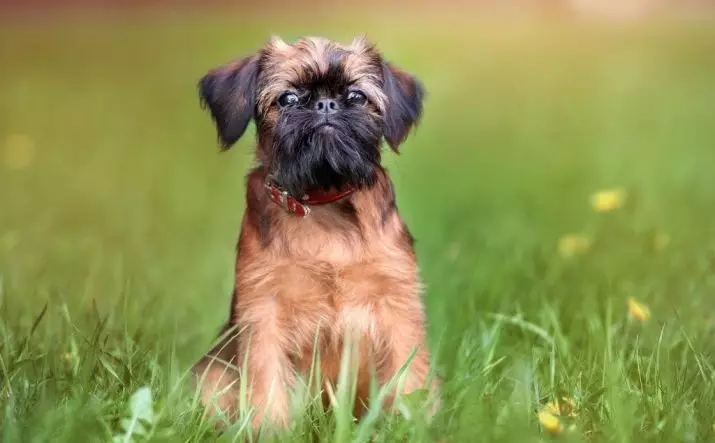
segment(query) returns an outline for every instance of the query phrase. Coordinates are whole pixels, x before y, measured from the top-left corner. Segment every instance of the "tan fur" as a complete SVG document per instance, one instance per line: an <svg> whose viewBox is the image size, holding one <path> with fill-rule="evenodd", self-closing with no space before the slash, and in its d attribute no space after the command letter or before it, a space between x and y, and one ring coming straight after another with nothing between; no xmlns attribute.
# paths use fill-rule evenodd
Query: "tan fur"
<svg viewBox="0 0 715 443"><path fill-rule="evenodd" d="M247 395L255 413L252 426L257 429L263 420L284 429L290 421L289 396L297 377L310 371L317 334L322 386L336 386L346 337L357 338L358 397L354 409L357 416L368 402L371 368L381 384L388 382L406 362L414 348L418 349L401 389L406 393L425 387L437 393L438 383L426 386L430 365L426 336L426 320L421 298L422 290L417 261L406 226L395 208L392 184L385 169L377 168L377 181L345 198L354 212L347 217L336 203L312 206L309 217L295 217L267 198L263 185L266 174L265 166L257 166L247 176L247 207L242 221L235 271L235 290L229 323L242 332L236 337L224 340L195 365L194 372L205 379L201 386L201 400L213 415L220 410L232 417L236 415L241 377L250 389ZM264 87L259 90L258 107L263 106L264 125L274 125L276 111L270 107L277 95L307 71L323 72L327 68L330 51L337 50L348 52L342 67L380 107L385 108L385 99L374 64L365 62L374 50L363 38L345 46L320 38L308 38L290 46L274 37L262 51L268 60L261 77ZM270 222L270 241L265 241L262 223ZM247 373L234 369L245 361Z"/></svg>
<svg viewBox="0 0 715 443"><path fill-rule="evenodd" d="M357 39L349 45L342 45L333 41L318 37L309 37L298 41L293 45L289 45L277 38L271 39L263 50L267 60L266 69L262 76L262 81L270 87L264 88L258 99L259 112L265 112L283 91L291 89L304 72L324 73L328 67L326 54L330 51L343 51L347 55L344 62L344 69L355 85L366 93L382 112L385 108L386 98L378 86L380 73L373 70L366 61L372 54L373 46L369 45L364 39Z"/></svg>
<svg viewBox="0 0 715 443"><path fill-rule="evenodd" d="M372 189L358 192L350 197L356 208L362 235L355 228L342 230L340 235L324 221L334 209L314 206L312 215L303 219L286 214L277 206L271 207L271 215L279 220L279 235L269 248L262 249L249 223L244 223L242 253L238 258L236 269L236 289L240 295L233 309L238 327L247 329L239 338L237 352L240 360L247 352L248 382L252 389L250 404L257 408L254 424L258 427L265 414L270 421L284 427L289 421L289 390L295 379L295 372L306 373L310 368L316 331L320 338L321 371L324 379L334 385L337 381L344 336L349 329L365 340L360 348L358 405L368 402L369 368L373 365L382 384L389 381L406 361L415 346L419 350L411 363L403 390L409 392L424 387L429 370L429 354L426 342L425 318L421 301L421 285L414 253L403 246L403 226L397 212L382 226L380 185ZM238 374L219 366L210 373L204 388L202 401L230 382L238 386ZM218 407L225 410L237 402L237 389L231 389L218 398ZM264 180L259 171L254 171L249 179L254 188ZM262 410L272 388L273 394L272 405L266 410Z"/></svg>

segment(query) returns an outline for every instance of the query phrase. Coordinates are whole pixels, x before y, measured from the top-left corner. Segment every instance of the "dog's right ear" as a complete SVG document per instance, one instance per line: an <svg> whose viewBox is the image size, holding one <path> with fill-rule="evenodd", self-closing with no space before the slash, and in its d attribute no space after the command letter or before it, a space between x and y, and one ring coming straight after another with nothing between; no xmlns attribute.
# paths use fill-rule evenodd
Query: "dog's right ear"
<svg viewBox="0 0 715 443"><path fill-rule="evenodd" d="M253 55L211 70L200 79L198 87L202 107L207 107L215 124L219 141L222 150L227 150L243 135L250 121L255 115L257 88L257 79L259 70L258 55Z"/></svg>

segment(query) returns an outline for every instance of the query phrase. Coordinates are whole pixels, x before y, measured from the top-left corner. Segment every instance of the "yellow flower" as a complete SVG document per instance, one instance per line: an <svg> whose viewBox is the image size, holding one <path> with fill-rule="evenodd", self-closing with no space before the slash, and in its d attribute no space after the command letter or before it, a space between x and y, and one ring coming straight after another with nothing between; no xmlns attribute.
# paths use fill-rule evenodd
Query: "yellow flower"
<svg viewBox="0 0 715 443"><path fill-rule="evenodd" d="M558 403L558 401L553 401L555 402L550 402L546 404L543 410L553 415L560 415L560 411Z"/></svg>
<svg viewBox="0 0 715 443"><path fill-rule="evenodd" d="M653 242L654 242L654 246L656 250L661 250L667 247L670 242L670 236L667 234L662 232L658 232L655 236Z"/></svg>
<svg viewBox="0 0 715 443"><path fill-rule="evenodd" d="M609 212L618 209L624 204L627 197L626 191L621 188L616 188L614 189L608 189L594 193L591 197L591 204L594 210L598 212Z"/></svg>
<svg viewBox="0 0 715 443"><path fill-rule="evenodd" d="M563 426L557 416L545 410L543 410L538 413L538 418L540 422L544 429L553 434L559 433L563 430Z"/></svg>
<svg viewBox="0 0 715 443"><path fill-rule="evenodd" d="M582 253L589 249L592 241L587 237L580 234L566 234L559 239L558 246L559 253L563 256L566 257L572 256L576 254Z"/></svg>
<svg viewBox="0 0 715 443"><path fill-rule="evenodd" d="M577 417L575 401L571 398L563 397L562 396L561 401L557 400L547 403L544 410L554 415L573 417Z"/></svg>
<svg viewBox="0 0 715 443"><path fill-rule="evenodd" d="M22 169L30 165L34 159L35 155L35 148L33 140L29 136L22 134L15 134L7 137L4 143L3 152L3 161L6 166L11 169Z"/></svg>
<svg viewBox="0 0 715 443"><path fill-rule="evenodd" d="M628 301L629 315L633 318L640 321L645 321L649 319L651 314L649 308L645 305L637 301L633 298L629 297Z"/></svg>

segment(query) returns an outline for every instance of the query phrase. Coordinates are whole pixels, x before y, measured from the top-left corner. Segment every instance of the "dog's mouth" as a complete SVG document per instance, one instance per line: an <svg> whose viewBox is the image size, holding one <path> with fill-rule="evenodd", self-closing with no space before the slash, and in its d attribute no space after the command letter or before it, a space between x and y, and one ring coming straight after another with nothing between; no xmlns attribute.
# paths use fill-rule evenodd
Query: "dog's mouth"
<svg viewBox="0 0 715 443"><path fill-rule="evenodd" d="M312 189L339 188L346 185L358 186L367 185L373 180L376 166L380 163L379 146L379 126L372 120L366 119L361 115L333 115L329 116L304 114L297 114L291 118L288 114L276 127L276 136L273 141L273 169L277 180L291 195L300 195Z"/></svg>
<svg viewBox="0 0 715 443"><path fill-rule="evenodd" d="M337 126L333 123L329 121L324 121L319 123L315 126L315 130L318 131L323 132L327 132L329 133L337 130Z"/></svg>
<svg viewBox="0 0 715 443"><path fill-rule="evenodd" d="M335 124L329 123L325 122L327 123L322 123L318 124L315 128L316 131L325 132L332 132L336 130L337 130L337 128Z"/></svg>
<svg viewBox="0 0 715 443"><path fill-rule="evenodd" d="M321 119L314 124L314 129L320 129L329 128L336 129L338 125L336 123L334 120L328 117L324 117L326 118Z"/></svg>

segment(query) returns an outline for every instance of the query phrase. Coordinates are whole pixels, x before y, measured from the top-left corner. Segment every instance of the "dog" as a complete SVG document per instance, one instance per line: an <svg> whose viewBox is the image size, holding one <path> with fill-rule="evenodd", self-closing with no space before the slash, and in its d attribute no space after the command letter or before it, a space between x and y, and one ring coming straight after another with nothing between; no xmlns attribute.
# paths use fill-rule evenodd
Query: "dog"
<svg viewBox="0 0 715 443"><path fill-rule="evenodd" d="M425 89L420 80L385 59L374 44L362 36L345 45L322 37L304 37L291 44L273 36L257 52L209 70L198 83L200 101L213 120L221 152L229 149L241 138L251 121L256 122L256 166L247 174L245 203L235 260L235 285L223 339L193 366L202 404L213 413L236 417L241 385L248 387L254 431L265 423L283 430L291 423L290 394L298 376L308 374L315 359L327 390L337 382L347 337L355 337L357 381L354 415L360 417L368 407L371 376L384 386L412 358L398 391L405 393L421 390L436 394L440 381L431 378L431 359L426 337L426 315L421 297L423 290L412 235L398 212L393 184L381 161L383 139L395 153L422 116ZM385 404L394 401L395 390Z"/></svg>

